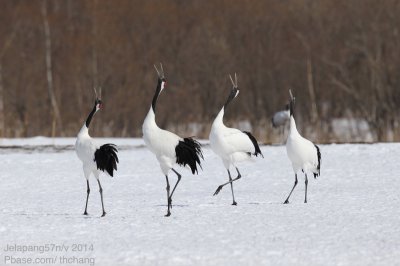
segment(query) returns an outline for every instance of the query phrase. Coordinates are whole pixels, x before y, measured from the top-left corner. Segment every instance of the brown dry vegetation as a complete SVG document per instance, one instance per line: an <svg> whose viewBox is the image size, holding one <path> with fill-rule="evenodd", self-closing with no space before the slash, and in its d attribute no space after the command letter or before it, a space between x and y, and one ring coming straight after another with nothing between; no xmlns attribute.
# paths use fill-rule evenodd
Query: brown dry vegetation
<svg viewBox="0 0 400 266"><path fill-rule="evenodd" d="M201 137L207 137L210 124L230 91L230 84L227 74L237 72L241 92L226 114L226 123L233 125L245 120L250 120L254 132L261 141L275 141L278 133L271 129L270 118L275 111L282 109L288 98L288 88L292 88L297 99L296 114L299 126L305 135L319 142L339 141L339 137L332 134L331 119L347 117L365 119L369 124L374 141L399 141L400 65L400 1L349 0L267 0L170 1L104 0L81 1L63 0L46 1L42 0L0 0L0 134L6 137L20 137L40 135L75 136L93 104L93 86L102 86L105 107L93 123L94 136L141 136L141 125L149 107L156 83L156 74L153 68L154 63L163 62L168 81L168 87L159 100L157 119L160 126L189 135L194 132ZM193 131L190 123L198 123L201 127L200 132ZM49 33L46 40L46 22Z"/></svg>

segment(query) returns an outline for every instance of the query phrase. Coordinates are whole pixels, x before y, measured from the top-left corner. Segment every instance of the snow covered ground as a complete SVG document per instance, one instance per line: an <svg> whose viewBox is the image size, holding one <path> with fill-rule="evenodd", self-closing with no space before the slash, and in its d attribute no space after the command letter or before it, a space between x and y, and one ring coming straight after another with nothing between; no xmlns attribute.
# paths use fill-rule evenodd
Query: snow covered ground
<svg viewBox="0 0 400 266"><path fill-rule="evenodd" d="M261 148L266 158L243 164L240 169L243 176L234 186L238 206L231 206L231 196L229 187L225 187L218 196L212 196L218 186L228 179L222 164L207 145L204 149L205 160L202 173L193 177L187 169L178 168L183 178L174 196L172 216L166 219L166 184L155 158L143 145L142 140L134 139L102 140L116 143L125 147L118 153L121 161L116 177L102 176L107 217L101 218L100 199L96 182L92 179L88 211L89 217L82 216L86 194L86 186L80 163L73 150L67 149L0 149L1 172L0 177L0 265L5 265L5 258L54 258L57 263L46 262L46 265L91 265L85 261L77 259L91 258L92 265L400 265L400 144L348 145L321 145L322 159L321 177L316 180L310 178L308 204L304 204L304 180L302 176L288 206L282 204L294 183L294 176L284 146L265 146ZM2 140L0 146L72 145L75 139L55 139L34 138L26 140ZM5 251L8 245L25 245L44 246L48 244L64 245L69 251L52 250L43 252L35 251L29 252ZM86 244L82 251L71 251L75 244ZM71 259L69 263L59 264L62 257ZM170 180L174 183L176 179L172 174Z"/></svg>

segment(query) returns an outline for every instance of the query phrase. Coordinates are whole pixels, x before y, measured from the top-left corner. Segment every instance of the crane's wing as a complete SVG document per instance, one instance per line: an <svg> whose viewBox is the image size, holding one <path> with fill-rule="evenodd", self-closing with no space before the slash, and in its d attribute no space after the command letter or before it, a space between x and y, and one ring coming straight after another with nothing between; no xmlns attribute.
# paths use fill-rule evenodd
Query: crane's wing
<svg viewBox="0 0 400 266"><path fill-rule="evenodd" d="M247 132L243 132L237 129L231 128L227 128L224 133L224 140L230 153L239 152L251 153L253 155L257 155L259 150L257 142L254 143L252 139L256 140L255 139L251 134Z"/></svg>

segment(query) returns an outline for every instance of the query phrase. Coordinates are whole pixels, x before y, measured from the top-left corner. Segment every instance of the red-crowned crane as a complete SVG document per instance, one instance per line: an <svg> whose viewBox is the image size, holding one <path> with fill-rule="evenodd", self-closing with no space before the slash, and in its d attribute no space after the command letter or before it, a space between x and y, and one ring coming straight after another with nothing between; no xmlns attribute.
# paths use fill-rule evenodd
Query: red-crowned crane
<svg viewBox="0 0 400 266"><path fill-rule="evenodd" d="M215 192L214 196L218 194L225 185L230 183L233 201L232 205L237 205L234 195L233 186L233 182L241 178L241 175L236 164L239 162L247 160L254 156L262 155L263 156L256 139L250 132L243 131L233 128L226 127L223 122L224 113L228 105L234 98L238 96L239 92L236 73L235 74L235 83L230 75L230 77L233 87L224 105L213 122L209 137L211 148L221 159L228 173L229 181L219 186ZM237 174L236 178L232 179L230 171L230 167L236 168Z"/></svg>
<svg viewBox="0 0 400 266"><path fill-rule="evenodd" d="M290 129L287 140L286 145L287 154L292 164L293 170L295 174L295 180L294 185L287 198L284 203L285 204L289 203L289 199L292 193L298 182L297 173L301 170L305 175L305 196L304 203L307 203L307 190L308 182L307 173L312 173L315 178L320 175L321 155L319 147L314 144L310 141L302 137L297 130L295 121L294 116L294 111L295 99L292 94L291 90L289 90L290 96L290 101L289 105L290 109Z"/></svg>
<svg viewBox="0 0 400 266"><path fill-rule="evenodd" d="M113 144L105 144L99 147L96 143L90 136L88 130L94 114L102 108L101 91L98 96L95 89L96 99L93 108L78 134L75 146L75 150L78 157L82 162L84 175L87 182L87 194L84 215L87 215L87 208L90 191L89 180L90 175L93 174L97 180L101 197L102 211L102 217L106 216L103 199L103 191L99 177L101 172L107 172L112 178L114 170L117 170L117 163L119 162L117 154L117 147Z"/></svg>
<svg viewBox="0 0 400 266"><path fill-rule="evenodd" d="M167 185L167 198L168 208L166 216L170 216L171 214L170 210L172 207L172 197L178 184L181 179L181 175L172 167L176 164L184 166L188 165L190 168L193 174L198 173L197 164L201 167L200 158L203 158L201 147L200 143L190 137L182 138L171 132L159 128L155 120L155 113L157 100L160 94L166 87L167 83L161 63L159 71L156 66L154 66L158 74L158 79L156 89L150 109L145 119L142 127L143 133L143 138L147 146L152 153L154 153L160 165L162 171L165 176ZM177 176L177 181L170 194L170 189L168 173L171 169Z"/></svg>

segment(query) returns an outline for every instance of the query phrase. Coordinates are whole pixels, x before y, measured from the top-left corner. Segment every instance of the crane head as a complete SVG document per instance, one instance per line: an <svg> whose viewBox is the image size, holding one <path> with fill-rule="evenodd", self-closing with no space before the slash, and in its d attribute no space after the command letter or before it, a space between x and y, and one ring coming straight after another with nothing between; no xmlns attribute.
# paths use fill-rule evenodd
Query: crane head
<svg viewBox="0 0 400 266"><path fill-rule="evenodd" d="M98 94L96 88L94 88L95 95L96 99L95 97L95 104L96 110L97 112L100 108L101 109L103 102L102 104L101 96L101 92L102 90L100 86L99 92Z"/></svg>
<svg viewBox="0 0 400 266"><path fill-rule="evenodd" d="M294 112L295 98L292 93L291 89L289 89L290 98L289 103L290 116L293 116Z"/></svg>
<svg viewBox="0 0 400 266"><path fill-rule="evenodd" d="M227 106L230 102L231 101L238 96L239 92L237 80L237 76L235 72L235 82L233 79L231 75L229 75L231 81L233 86L231 91L226 102L224 106L226 108Z"/></svg>
<svg viewBox="0 0 400 266"><path fill-rule="evenodd" d="M229 76L233 86L231 93L233 96L233 98L232 99L238 96L239 92L238 86L237 75L235 72L235 80L234 82L231 75L229 75Z"/></svg>
<svg viewBox="0 0 400 266"><path fill-rule="evenodd" d="M160 92L166 87L166 83L167 83L164 72L162 64L160 62L160 69L157 68L155 64L154 67L158 75L158 82L160 86Z"/></svg>

